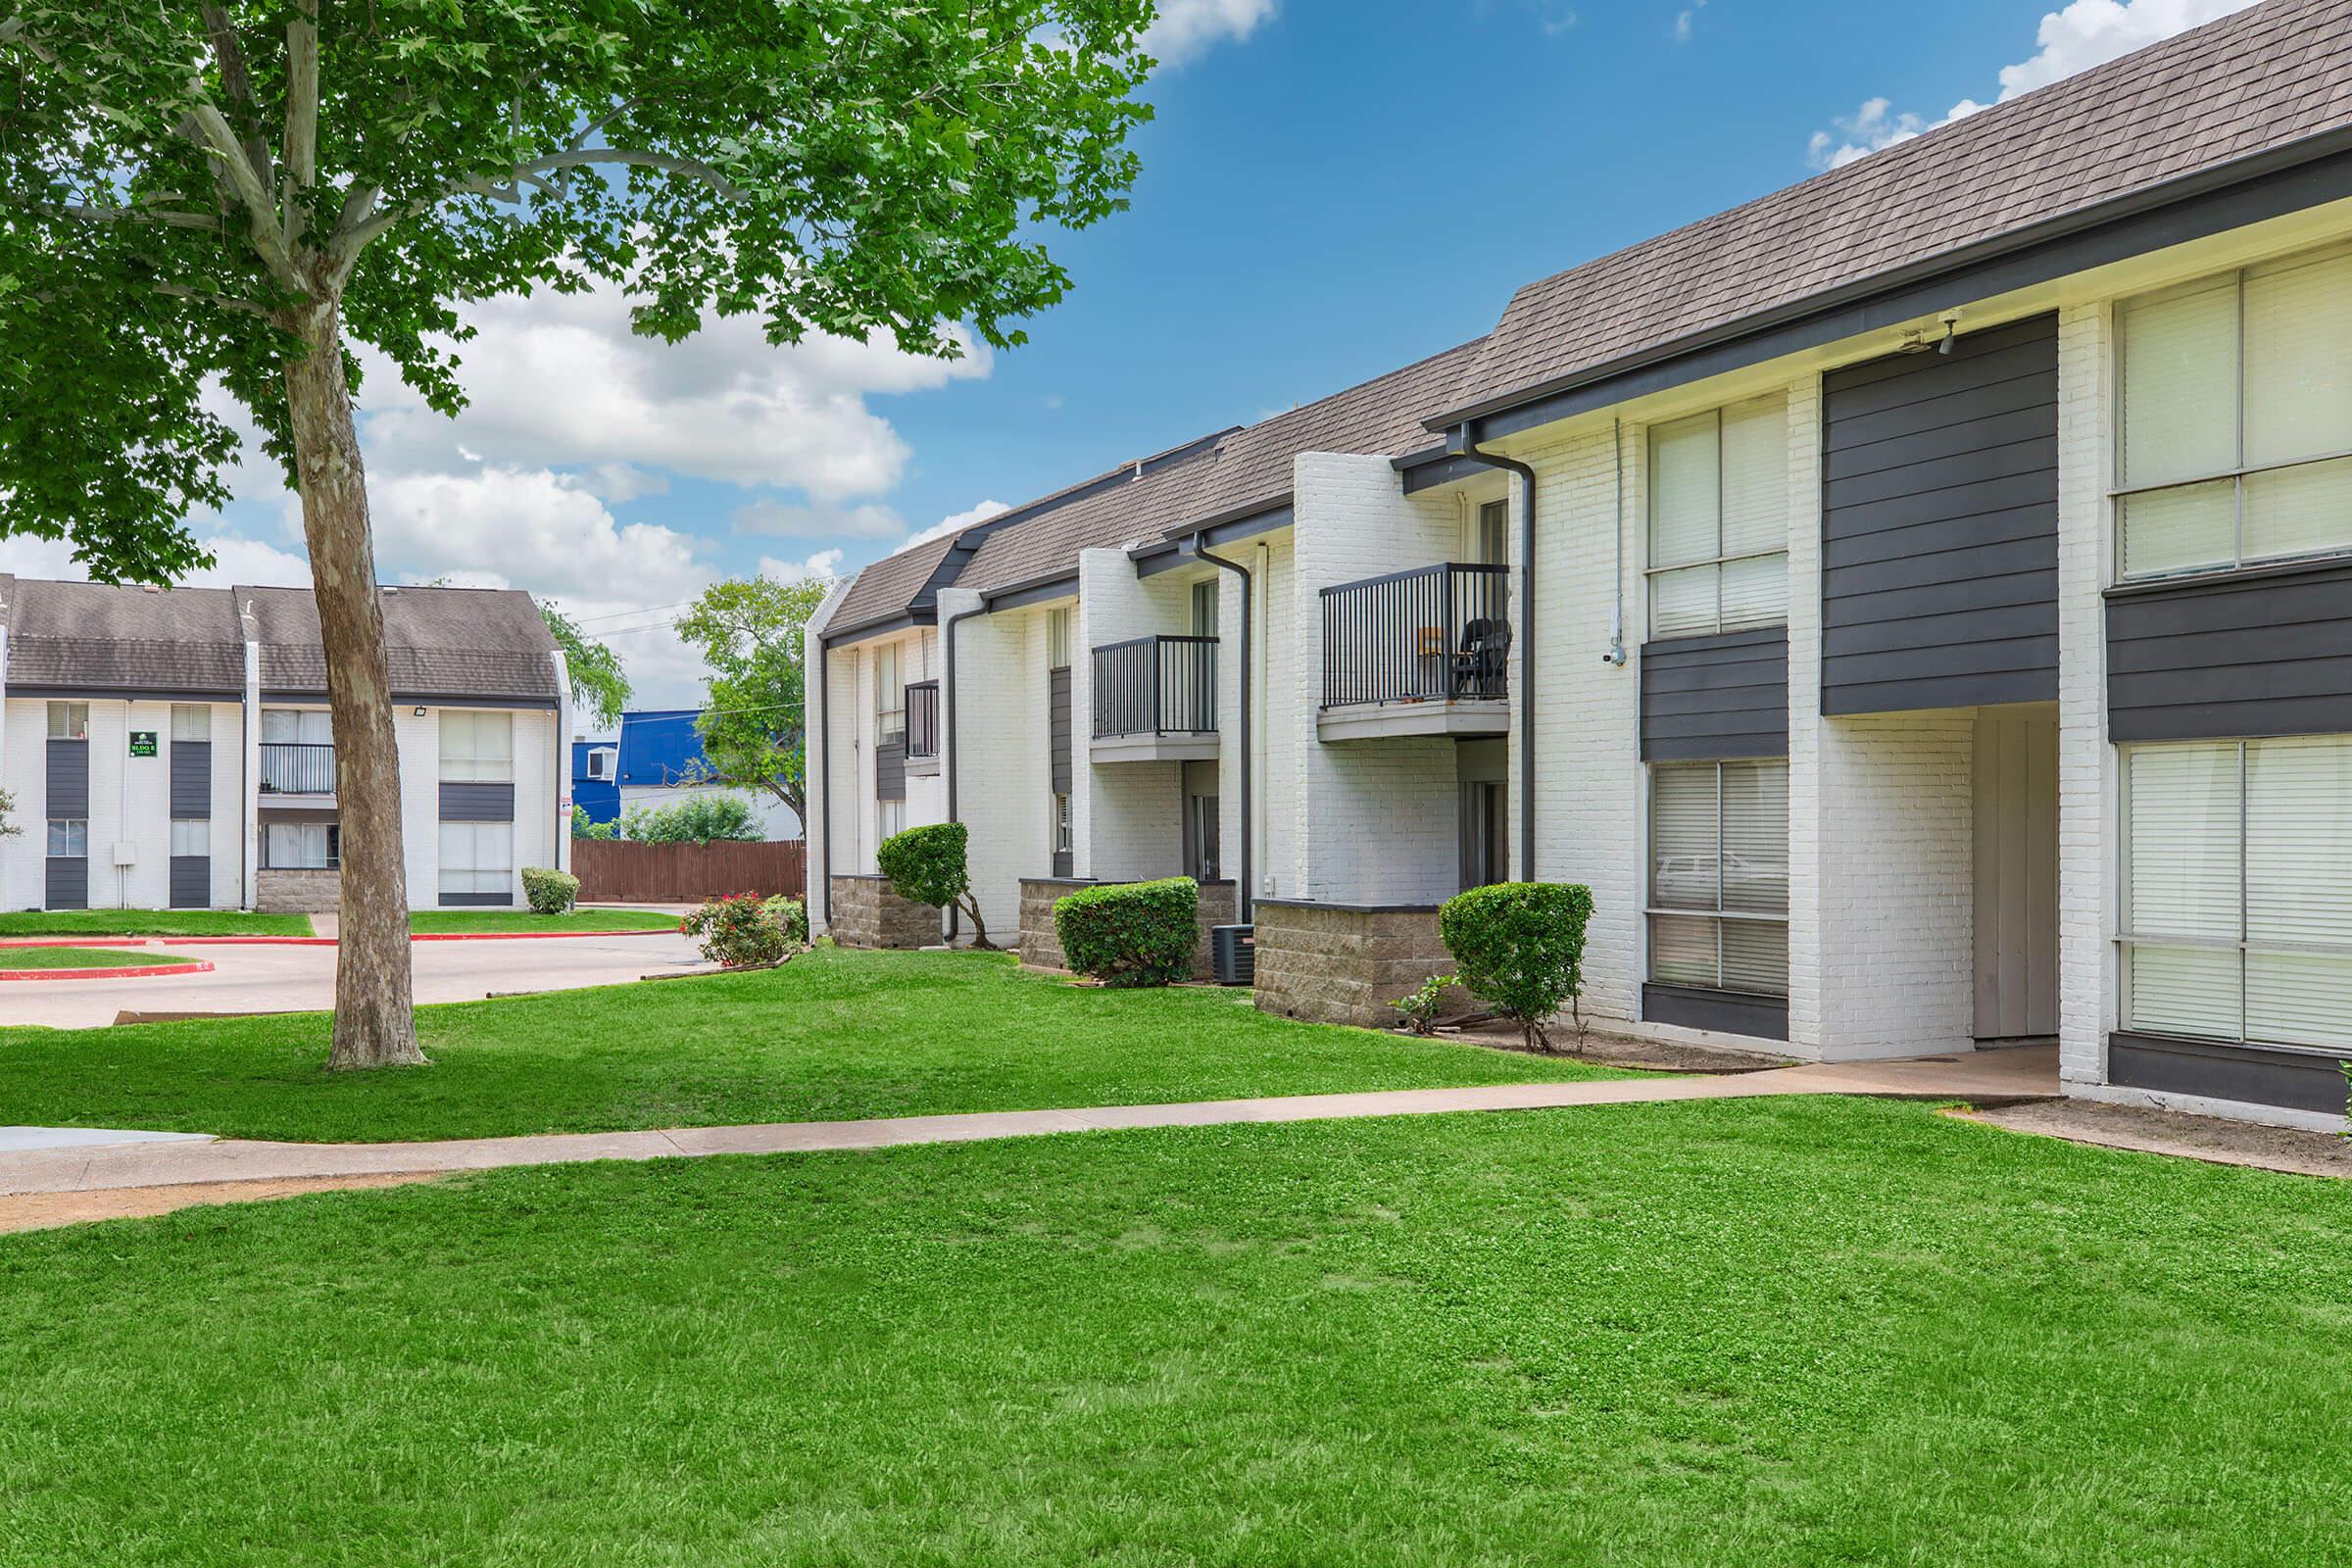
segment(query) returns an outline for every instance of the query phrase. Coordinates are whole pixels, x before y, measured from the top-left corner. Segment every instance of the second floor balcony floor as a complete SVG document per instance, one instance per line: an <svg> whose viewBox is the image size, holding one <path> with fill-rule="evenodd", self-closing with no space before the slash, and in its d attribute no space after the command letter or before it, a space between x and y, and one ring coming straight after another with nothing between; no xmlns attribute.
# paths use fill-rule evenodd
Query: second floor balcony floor
<svg viewBox="0 0 2352 1568"><path fill-rule="evenodd" d="M1444 563L1321 589L1321 689L1317 732L1326 742L1422 735L1500 735L1507 729L1514 629L1509 616L1509 568L1499 564Z"/></svg>

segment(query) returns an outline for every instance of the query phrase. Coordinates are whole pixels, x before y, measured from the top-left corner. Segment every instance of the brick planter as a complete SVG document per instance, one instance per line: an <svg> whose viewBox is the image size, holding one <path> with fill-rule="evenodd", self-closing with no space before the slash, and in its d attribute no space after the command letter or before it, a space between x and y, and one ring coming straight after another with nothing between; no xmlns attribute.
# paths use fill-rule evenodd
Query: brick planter
<svg viewBox="0 0 2352 1568"><path fill-rule="evenodd" d="M329 913L339 910L339 871L331 869L262 869L257 874L255 908L265 912Z"/></svg>
<svg viewBox="0 0 2352 1568"><path fill-rule="evenodd" d="M1021 882L1021 921L1019 956L1023 965L1064 972L1068 966L1054 926L1054 903L1076 889L1098 885L1093 879L1024 878ZM1205 981L1211 978L1210 926L1234 923L1238 900L1235 882L1228 879L1199 884L1199 936L1192 971L1193 979Z"/></svg>
<svg viewBox="0 0 2352 1568"><path fill-rule="evenodd" d="M1439 936L1437 905L1342 905L1260 899L1255 905L1255 999L1258 1009L1301 1020L1377 1027L1396 1022L1392 1001L1407 995L1435 975L1450 972L1453 964Z"/></svg>
<svg viewBox="0 0 2352 1568"><path fill-rule="evenodd" d="M941 945L943 938L942 912L939 906L915 903L898 896L887 879L872 875L837 875L831 878L831 936L842 947L869 949L914 949Z"/></svg>

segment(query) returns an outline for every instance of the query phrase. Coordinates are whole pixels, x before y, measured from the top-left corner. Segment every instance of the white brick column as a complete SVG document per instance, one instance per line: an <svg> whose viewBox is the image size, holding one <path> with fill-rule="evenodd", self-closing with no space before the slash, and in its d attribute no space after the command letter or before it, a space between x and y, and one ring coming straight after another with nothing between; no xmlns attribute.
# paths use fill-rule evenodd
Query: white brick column
<svg viewBox="0 0 2352 1568"><path fill-rule="evenodd" d="M553 855L549 864L559 871L569 872L571 862L570 817L572 808L570 760L572 725L572 698L566 659L560 649L550 652L557 693L553 753L555 813Z"/></svg>
<svg viewBox="0 0 2352 1568"><path fill-rule="evenodd" d="M2104 1084L2106 1033L2116 1025L2120 968L2113 939L2121 921L2119 854L2119 765L2105 738L2105 653L2102 591L2112 559L2109 484L2113 425L2110 407L2111 315L2103 303L2069 308L2061 313L2059 335L2059 950L2061 1078L2069 1084Z"/></svg>
<svg viewBox="0 0 2352 1568"><path fill-rule="evenodd" d="M1822 633L1821 381L1818 374L1800 378L1789 387L1789 516L1788 601L1788 678L1789 773L1789 1047L1797 1054L1819 1056L1824 1047L1823 797L1820 762L1822 728L1820 690Z"/></svg>
<svg viewBox="0 0 2352 1568"><path fill-rule="evenodd" d="M806 906L812 935L827 931L826 892L832 868L826 853L827 801L824 780L830 775L839 788L839 774L832 772L833 712L830 703L830 680L819 680L817 674L823 656L822 636L850 582L838 583L804 625L803 772L805 859L807 870ZM818 745L808 746L808 737L818 737Z"/></svg>

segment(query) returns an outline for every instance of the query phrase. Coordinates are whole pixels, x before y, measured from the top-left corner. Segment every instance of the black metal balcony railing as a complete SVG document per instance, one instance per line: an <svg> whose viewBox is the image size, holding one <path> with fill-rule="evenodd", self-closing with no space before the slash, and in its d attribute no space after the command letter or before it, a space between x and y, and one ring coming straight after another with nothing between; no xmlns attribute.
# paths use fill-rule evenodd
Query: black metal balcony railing
<svg viewBox="0 0 2352 1568"><path fill-rule="evenodd" d="M332 794L335 788L335 747L330 743L263 743L260 747L260 790L264 793Z"/></svg>
<svg viewBox="0 0 2352 1568"><path fill-rule="evenodd" d="M1513 634L1507 616L1507 566L1451 563L1323 588L1323 708L1416 702L1504 699L1507 695L1508 652Z"/></svg>
<svg viewBox="0 0 2352 1568"><path fill-rule="evenodd" d="M909 760L935 758L940 753L940 688L937 679L907 684L905 696L906 756Z"/></svg>
<svg viewBox="0 0 2352 1568"><path fill-rule="evenodd" d="M1199 636L1148 636L1093 649L1093 735L1100 738L1139 735L1214 733L1216 726L1215 681L1217 638Z"/></svg>

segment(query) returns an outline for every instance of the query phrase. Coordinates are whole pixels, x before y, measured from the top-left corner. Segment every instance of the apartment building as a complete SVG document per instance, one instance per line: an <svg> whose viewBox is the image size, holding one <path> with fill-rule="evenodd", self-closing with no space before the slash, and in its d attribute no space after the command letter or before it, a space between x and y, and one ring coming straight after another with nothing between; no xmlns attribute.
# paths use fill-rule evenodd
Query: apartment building
<svg viewBox="0 0 2352 1568"><path fill-rule="evenodd" d="M0 908L202 907L326 911L338 906L342 825L318 614L309 590L262 587L165 590L0 577L0 785L13 799L16 836L0 838ZM387 587L382 602L397 744L409 902L417 908L519 905L521 867L568 863L567 674L530 598L514 591Z"/></svg>
<svg viewBox="0 0 2352 1568"><path fill-rule="evenodd" d="M971 825L982 908L1047 962L1049 893L1062 881L1195 873L1256 934L1258 1004L1303 1016L1384 1022L1387 1000L1443 966L1434 909L1458 888L1507 876L1583 882L1594 892L1584 1014L1612 1031L1837 1059L2057 1042L2070 1094L2340 1127L2352 1024L2352 12L2321 0L2273 0L1771 195L1520 289L1489 336L1257 425L1216 433L879 564L835 594L812 624L812 905L869 904L872 844L897 823L956 815ZM892 757L921 685L934 783L918 792Z"/></svg>

